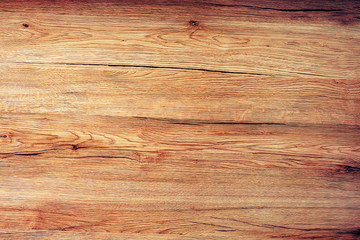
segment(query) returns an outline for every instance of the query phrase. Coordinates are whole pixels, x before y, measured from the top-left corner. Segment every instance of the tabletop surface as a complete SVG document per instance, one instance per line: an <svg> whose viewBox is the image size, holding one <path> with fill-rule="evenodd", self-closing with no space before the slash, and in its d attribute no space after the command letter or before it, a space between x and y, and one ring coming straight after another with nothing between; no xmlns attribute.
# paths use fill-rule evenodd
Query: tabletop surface
<svg viewBox="0 0 360 240"><path fill-rule="evenodd" d="M257 239L359 239L360 235L360 1L220 0L135 0L81 0L77 1L23 0L2 0L0 7L0 239L118 239L184 239L194 240Z"/></svg>

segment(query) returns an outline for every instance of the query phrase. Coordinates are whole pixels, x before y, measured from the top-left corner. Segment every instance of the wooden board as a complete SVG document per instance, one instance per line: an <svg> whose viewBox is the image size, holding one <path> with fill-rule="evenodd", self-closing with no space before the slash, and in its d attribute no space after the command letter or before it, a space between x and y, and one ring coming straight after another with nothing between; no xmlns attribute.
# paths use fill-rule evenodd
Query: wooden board
<svg viewBox="0 0 360 240"><path fill-rule="evenodd" d="M266 5L262 1L240 4L236 1L202 1L198 3L193 1L150 1L146 3L127 1L63 1L33 1L5 2L1 5L0 43L2 47L0 62L21 62L122 65L137 66L152 66L165 68L188 69L234 72L241 74L253 74L257 75L317 77L328 79L358 79L359 73L354 70L360 68L359 13L359 4L343 1L323 5L324 1L307 5L302 2L291 4L287 1L275 1Z"/></svg>
<svg viewBox="0 0 360 240"><path fill-rule="evenodd" d="M7 1L0 1L0 167L0 239L284 239L358 239L360 235L360 34L360 3L356 1L248 1L216 0L188 1L118 1L114 0L52 1Z"/></svg>
<svg viewBox="0 0 360 240"><path fill-rule="evenodd" d="M140 233L185 234L200 236L224 236L231 237L255 234L260 237L281 236L291 234L302 236L327 234L347 236L359 221L359 159L360 128L356 127L312 127L273 125L215 124L196 124L192 125L145 119L109 117L79 117L73 116L8 114L2 117L2 142L6 148L1 151L1 180L3 189L0 193L2 222L0 226L4 228L74 231L99 231Z"/></svg>
<svg viewBox="0 0 360 240"><path fill-rule="evenodd" d="M43 65L39 64L1 64L0 73L2 80L0 87L0 110L7 112L42 113L57 113L138 117L156 118L190 122L199 121L216 123L220 122L243 123L310 124L345 124L356 125L360 124L360 82L356 80L325 80L317 78L298 78L254 76L244 76L235 74L184 70L98 66L68 66L52 64Z"/></svg>

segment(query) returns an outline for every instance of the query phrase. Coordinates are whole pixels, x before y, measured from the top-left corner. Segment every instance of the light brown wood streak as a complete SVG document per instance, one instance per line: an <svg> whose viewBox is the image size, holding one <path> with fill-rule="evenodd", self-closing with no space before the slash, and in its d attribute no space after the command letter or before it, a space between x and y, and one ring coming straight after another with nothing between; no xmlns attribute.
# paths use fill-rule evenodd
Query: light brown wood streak
<svg viewBox="0 0 360 240"><path fill-rule="evenodd" d="M356 125L360 124L360 82L356 80L325 80L317 78L303 78L248 76L234 74L170 69L159 69L97 66L76 66L29 64L2 64L0 71L2 82L0 86L0 110L8 112L59 113L98 115L129 116L222 122L286 123L333 124L347 124Z"/></svg>
<svg viewBox="0 0 360 240"><path fill-rule="evenodd" d="M183 239L187 240L268 239L360 239L360 5L359 1L213 0L134 0L81 0L77 1L21 0L0 0L0 143L0 239L107 239Z"/></svg>
<svg viewBox="0 0 360 240"><path fill-rule="evenodd" d="M203 5L145 5L141 7L132 5L114 3L107 1L99 4L101 8L94 12L93 2L72 4L68 8L59 3L48 7L46 4L33 5L24 11L23 5L9 4L13 7L10 11L5 2L0 17L2 23L0 29L2 50L0 61L5 62L71 63L90 64L130 64L169 67L195 68L280 76L316 76L335 79L356 79L360 76L355 69L360 68L359 52L360 48L358 20L352 16L352 23L341 27L341 32L337 22L325 24L316 20L306 24L295 20L289 21L288 15L297 15L297 12L288 12L286 16L278 16L283 22L269 20L264 22L263 16L276 16L276 10L241 7L226 8L219 6L210 6L205 13ZM27 29L21 24L28 23ZM73 8L80 8L78 13ZM320 15L313 11L312 15ZM190 25L189 21L197 21ZM144 13L138 13L140 8Z"/></svg>
<svg viewBox="0 0 360 240"><path fill-rule="evenodd" d="M175 234L186 232L197 235L209 234L231 236L256 234L264 237L285 235L290 233L305 236L333 234L341 236L357 227L359 212L357 207L359 186L359 127L316 127L233 124L208 124L188 125L156 120L110 117L94 117L47 115L4 114L2 118L2 142L9 142L1 151L2 186L1 195L2 227L63 230L160 233ZM304 195L309 188L318 190Z"/></svg>

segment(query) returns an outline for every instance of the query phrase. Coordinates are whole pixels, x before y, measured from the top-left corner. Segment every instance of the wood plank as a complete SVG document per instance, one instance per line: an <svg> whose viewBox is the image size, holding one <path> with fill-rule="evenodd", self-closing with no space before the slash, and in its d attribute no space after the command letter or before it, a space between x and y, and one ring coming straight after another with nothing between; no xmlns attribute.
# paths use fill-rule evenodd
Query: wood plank
<svg viewBox="0 0 360 240"><path fill-rule="evenodd" d="M186 124L162 120L117 117L38 114L2 114L1 119L1 151L0 228L17 230L3 233L10 238L39 236L43 239L62 236L69 237L64 231L78 232L74 236L80 239L94 234L94 238L104 239L120 232L127 234L165 234L165 238L173 239L181 234L198 239L224 238L235 239L241 236L248 238L310 238L317 237L347 239L358 236L360 209L359 147L360 139L360 128L353 126L295 126L260 124ZM29 229L50 231L27 232ZM121 239L126 237L114 235ZM95 232L110 232L105 234Z"/></svg>
<svg viewBox="0 0 360 240"><path fill-rule="evenodd" d="M235 74L185 70L97 66L75 66L51 64L1 64L0 69L1 80L0 85L0 112L7 112L80 114L89 115L99 115L177 119L181 121L230 122L306 124L341 124L360 125L360 80L338 80L315 78L297 78L239 75Z"/></svg>
<svg viewBox="0 0 360 240"><path fill-rule="evenodd" d="M236 1L144 1L78 1L33 1L0 1L0 42L2 49L0 56L0 62L23 62L122 65L153 66L165 68L198 69L214 71L224 71L259 75L284 76L320 77L328 79L358 79L360 66L360 19L360 4L356 1L306 1L306 6L301 0L290 4L286 1L257 1L240 4Z"/></svg>
<svg viewBox="0 0 360 240"><path fill-rule="evenodd" d="M4 232L2 236L6 236L6 239L24 239L31 240L35 239L48 240L58 239L67 240L73 240L102 239L106 240L110 239L123 240L146 240L157 239L161 240L165 239L182 240L199 240L203 239L214 240L244 239L264 239L264 235L259 235L255 236L244 233L241 237L237 236L235 237L225 236L227 237L219 236L212 236L206 235L206 237L198 237L182 235L179 236L166 234L145 234L137 233L133 234L123 233L92 232L86 232L52 231L34 230L32 231L10 232ZM339 234L335 236L330 233L322 231L317 233L304 233L301 235L285 235L278 237L275 235L271 237L272 239L276 238L281 239L296 239L296 237L308 239L325 238L332 239L336 238L342 240L357 239L356 232L341 235Z"/></svg>
<svg viewBox="0 0 360 240"><path fill-rule="evenodd" d="M0 239L186 239L190 240L259 239L360 239L360 2L351 0L290 1L286 0L80 0L2 0L0 4L0 190Z"/></svg>
<svg viewBox="0 0 360 240"><path fill-rule="evenodd" d="M197 237L181 235L180 236L165 234L154 234L146 233L148 234L134 233L126 233L92 232L72 232L68 231L46 230L38 230L16 231L3 231L2 233L0 229L0 237L6 237L6 239L22 239L31 240L35 239L48 240L58 239L65 240L77 240L100 239L107 240L111 239L120 240L146 240L157 239L162 240L167 239L180 240L194 240L205 239L202 237ZM206 236L206 239L213 240L219 240L232 239L228 237L215 236L217 237Z"/></svg>

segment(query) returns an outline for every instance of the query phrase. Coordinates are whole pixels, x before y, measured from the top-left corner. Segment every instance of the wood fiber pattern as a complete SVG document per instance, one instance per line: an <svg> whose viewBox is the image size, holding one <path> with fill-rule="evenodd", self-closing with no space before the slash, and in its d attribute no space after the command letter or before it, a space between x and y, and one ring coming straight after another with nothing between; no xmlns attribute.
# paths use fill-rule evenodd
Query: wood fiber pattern
<svg viewBox="0 0 360 240"><path fill-rule="evenodd" d="M0 154L0 239L280 239L360 239L360 3L356 1L270 1L198 0L169 1L89 0L74 1L6 0L0 2Z"/></svg>

